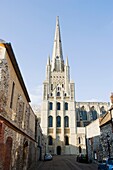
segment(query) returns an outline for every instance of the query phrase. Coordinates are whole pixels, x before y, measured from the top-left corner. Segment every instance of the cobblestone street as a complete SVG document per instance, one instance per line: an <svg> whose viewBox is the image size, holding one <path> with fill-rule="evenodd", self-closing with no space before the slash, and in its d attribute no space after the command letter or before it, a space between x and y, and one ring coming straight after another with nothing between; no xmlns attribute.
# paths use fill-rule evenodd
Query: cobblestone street
<svg viewBox="0 0 113 170"><path fill-rule="evenodd" d="M36 169L34 170L97 170L97 164L92 163L90 164L80 163L76 162L75 156L54 156L52 161L40 161L40 164L34 168Z"/></svg>

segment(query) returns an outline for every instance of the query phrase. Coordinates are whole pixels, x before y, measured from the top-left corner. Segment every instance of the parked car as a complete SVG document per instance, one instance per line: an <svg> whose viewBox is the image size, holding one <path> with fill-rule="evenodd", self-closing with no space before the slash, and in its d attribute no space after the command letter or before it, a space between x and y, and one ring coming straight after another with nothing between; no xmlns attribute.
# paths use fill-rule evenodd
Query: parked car
<svg viewBox="0 0 113 170"><path fill-rule="evenodd" d="M102 159L104 160L98 162L98 170L106 170L106 159Z"/></svg>
<svg viewBox="0 0 113 170"><path fill-rule="evenodd" d="M86 163L88 163L88 158L87 154L82 154L82 153L78 155L77 156L77 162Z"/></svg>
<svg viewBox="0 0 113 170"><path fill-rule="evenodd" d="M46 153L44 157L44 159L45 161L50 160L54 159L53 158L51 154L50 153Z"/></svg>
<svg viewBox="0 0 113 170"><path fill-rule="evenodd" d="M113 158L108 158L106 161L106 170L113 170Z"/></svg>
<svg viewBox="0 0 113 170"><path fill-rule="evenodd" d="M98 170L113 170L113 158L107 158L105 159L101 160L103 161L99 161L98 168Z"/></svg>

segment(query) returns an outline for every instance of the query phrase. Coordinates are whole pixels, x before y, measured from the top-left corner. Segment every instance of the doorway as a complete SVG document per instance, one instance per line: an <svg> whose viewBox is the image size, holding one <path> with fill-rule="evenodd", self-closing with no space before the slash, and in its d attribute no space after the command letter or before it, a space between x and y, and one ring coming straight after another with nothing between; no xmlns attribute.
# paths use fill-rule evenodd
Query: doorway
<svg viewBox="0 0 113 170"><path fill-rule="evenodd" d="M61 155L61 146L57 146L57 155Z"/></svg>

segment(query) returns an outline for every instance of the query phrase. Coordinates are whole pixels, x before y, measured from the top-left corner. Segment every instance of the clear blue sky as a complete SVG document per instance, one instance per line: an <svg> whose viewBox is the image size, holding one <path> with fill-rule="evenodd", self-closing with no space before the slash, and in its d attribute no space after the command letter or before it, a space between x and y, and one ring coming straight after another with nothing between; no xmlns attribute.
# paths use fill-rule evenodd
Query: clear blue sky
<svg viewBox="0 0 113 170"><path fill-rule="evenodd" d="M71 77L75 83L76 94L75 95L76 101L85 101L92 100L106 102L110 101L109 97L111 92L113 91L113 0L31 0L10 0L5 0L0 2L0 39L3 39L11 43L18 63L27 88L30 95L31 100L33 104L39 103L42 92L41 88L42 84L45 79L45 68L47 60L48 54L51 58L52 52L56 20L56 16L59 16L64 60L65 60L68 55L71 72Z"/></svg>

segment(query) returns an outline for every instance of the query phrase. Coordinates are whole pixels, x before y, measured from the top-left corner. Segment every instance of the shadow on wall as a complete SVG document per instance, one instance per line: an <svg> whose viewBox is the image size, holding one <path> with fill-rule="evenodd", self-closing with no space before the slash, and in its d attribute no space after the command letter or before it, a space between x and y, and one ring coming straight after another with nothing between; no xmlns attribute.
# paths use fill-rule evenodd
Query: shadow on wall
<svg viewBox="0 0 113 170"><path fill-rule="evenodd" d="M51 153L53 155L79 155L77 154L82 153L86 154L86 151L88 150L84 149L84 145L81 143L80 145L78 142L77 146L76 146L69 144L69 139L68 135L65 135L64 142L60 140L60 136L59 138L60 135L55 139L52 138L52 135L49 135L48 137L44 135L45 141L44 147L45 147L43 151L43 156L47 153Z"/></svg>

